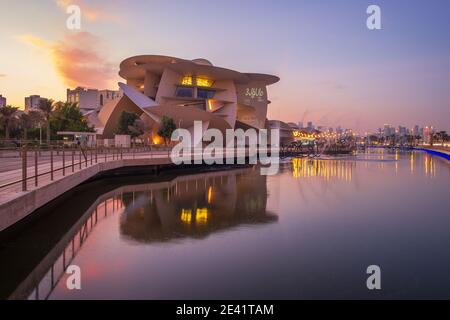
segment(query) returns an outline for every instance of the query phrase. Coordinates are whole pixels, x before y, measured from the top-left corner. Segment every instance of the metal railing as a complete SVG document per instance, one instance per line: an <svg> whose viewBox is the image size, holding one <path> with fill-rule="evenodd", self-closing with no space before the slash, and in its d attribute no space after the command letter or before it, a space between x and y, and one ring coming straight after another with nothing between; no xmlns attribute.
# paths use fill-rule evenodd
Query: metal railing
<svg viewBox="0 0 450 320"><path fill-rule="evenodd" d="M150 158L157 157L170 157L170 148L150 146L110 147L83 147L79 146L73 147L61 146L57 147L51 146L44 149L39 147L30 147L25 145L16 151L21 162L20 169L16 164L20 164L15 160L16 168L9 171L3 171L3 176L10 174L11 176L11 171L15 171L10 180L0 185L0 191L12 186L21 185L21 191L28 191L31 182L34 187L38 187L44 176L49 177L52 182L59 175L63 177L67 175L99 163L114 161L125 159L134 159L144 154ZM21 175L17 174L17 170L21 170Z"/></svg>
<svg viewBox="0 0 450 320"><path fill-rule="evenodd" d="M9 159L9 165L15 167L11 170L4 170L0 174L0 192L9 189L14 188L13 192L27 191L31 188L35 188L54 180L90 167L99 163L103 163L125 159L151 159L156 158L165 159L170 158L170 153L172 149L168 147L139 145L140 146L122 147L101 147L97 146L93 147L69 146L50 146L43 148L38 146L32 147L25 145L17 150L19 161ZM232 156L237 158L250 156L250 148L247 146L243 148L233 148L232 152ZM289 148L279 148L278 151L281 156L286 155L286 156L299 153ZM199 150L194 149L194 152L190 152L187 156L194 157L203 153L203 148ZM258 150L267 150L267 148L258 148Z"/></svg>

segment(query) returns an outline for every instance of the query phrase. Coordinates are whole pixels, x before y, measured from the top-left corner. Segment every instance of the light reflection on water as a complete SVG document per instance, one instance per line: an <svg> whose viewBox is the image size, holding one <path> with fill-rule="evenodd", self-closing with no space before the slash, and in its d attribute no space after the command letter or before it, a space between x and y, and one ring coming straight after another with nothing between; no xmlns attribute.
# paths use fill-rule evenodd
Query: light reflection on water
<svg viewBox="0 0 450 320"><path fill-rule="evenodd" d="M184 176L165 182L123 185L101 196L72 228L47 256L48 270L38 283L26 279L16 288L15 297L27 291L29 298L75 299L80 298L193 298L367 298L450 297L450 279L447 275L450 259L446 244L450 243L448 207L448 189L450 185L450 167L447 161L417 152L405 152L376 149L352 157L315 159L305 158L291 159L276 176L260 176L257 168L243 169ZM381 266L383 291L371 292L365 288L366 268L373 263ZM69 264L80 265L82 272L82 290L69 291L65 285L67 277L62 270Z"/></svg>

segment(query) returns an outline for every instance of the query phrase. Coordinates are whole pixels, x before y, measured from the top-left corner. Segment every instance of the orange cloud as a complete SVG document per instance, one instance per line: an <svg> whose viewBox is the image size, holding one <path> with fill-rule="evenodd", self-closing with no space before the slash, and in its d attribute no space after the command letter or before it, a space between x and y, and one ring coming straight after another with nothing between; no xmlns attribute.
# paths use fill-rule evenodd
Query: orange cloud
<svg viewBox="0 0 450 320"><path fill-rule="evenodd" d="M107 88L112 86L117 78L117 71L115 65L107 61L106 57L99 51L95 49L99 47L100 39L88 32L78 32L76 33L66 33L62 41L53 42L49 42L32 35L23 35L18 38L24 42L47 52L51 58L56 70L61 77L65 84L71 87L81 86L86 87Z"/></svg>
<svg viewBox="0 0 450 320"><path fill-rule="evenodd" d="M106 12L105 7L100 8L95 6L86 4L83 0L56 0L56 4L61 8L65 10L70 5L76 5L80 7L81 12L81 16L85 18L90 21L108 21L120 23L123 23L123 20L119 17L110 13Z"/></svg>

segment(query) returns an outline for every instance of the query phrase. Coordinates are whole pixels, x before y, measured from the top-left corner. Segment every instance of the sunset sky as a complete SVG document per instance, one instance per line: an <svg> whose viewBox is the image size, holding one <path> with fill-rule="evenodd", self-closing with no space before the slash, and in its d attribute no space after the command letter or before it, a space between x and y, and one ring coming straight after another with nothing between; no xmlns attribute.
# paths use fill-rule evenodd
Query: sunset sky
<svg viewBox="0 0 450 320"><path fill-rule="evenodd" d="M163 54L188 59L204 57L216 65L245 72L257 72L275 74L282 80L269 88L269 119L279 119L285 121L312 121L318 125L350 127L360 131L372 131L386 123L411 127L415 124L430 125L450 131L450 0L413 1L401 0L388 1L372 0L304 0L280 1L250 0L179 0L146 1L140 0L0 0L0 94L7 97L8 104L23 107L25 96L36 94L58 100L65 100L66 88L80 86L115 89L120 78L117 74L120 62L127 57L142 54ZM371 4L380 5L382 14L382 30L368 30L366 26L366 7ZM77 4L81 7L82 19L81 30L71 31L66 28L67 4Z"/></svg>

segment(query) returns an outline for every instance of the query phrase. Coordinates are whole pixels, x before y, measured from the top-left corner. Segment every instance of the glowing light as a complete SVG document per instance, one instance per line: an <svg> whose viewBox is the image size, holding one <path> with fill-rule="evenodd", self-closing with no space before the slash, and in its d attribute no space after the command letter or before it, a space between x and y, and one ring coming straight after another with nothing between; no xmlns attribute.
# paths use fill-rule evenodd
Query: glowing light
<svg viewBox="0 0 450 320"><path fill-rule="evenodd" d="M192 220L192 211L189 209L182 209L181 212L181 220L183 223L190 224Z"/></svg>
<svg viewBox="0 0 450 320"><path fill-rule="evenodd" d="M198 78L197 76L196 81L196 85L202 87L211 87L213 83L213 81L209 79L203 78Z"/></svg>
<svg viewBox="0 0 450 320"><path fill-rule="evenodd" d="M163 139L158 135L157 134L153 134L152 139L153 144L157 145L162 143Z"/></svg>
<svg viewBox="0 0 450 320"><path fill-rule="evenodd" d="M352 174L353 166L349 163L337 161L332 161L314 160L302 158L292 158L292 173L295 178L309 178L316 177L323 178L326 180L330 180L331 177L337 180L343 180L348 182L352 181Z"/></svg>
<svg viewBox="0 0 450 320"><path fill-rule="evenodd" d="M208 217L208 209L206 208L197 208L196 213L196 223L198 224L202 224L202 225L207 223Z"/></svg>
<svg viewBox="0 0 450 320"><path fill-rule="evenodd" d="M208 101L208 109L211 110L213 109L212 102L212 101L210 98Z"/></svg>
<svg viewBox="0 0 450 320"><path fill-rule="evenodd" d="M212 191L212 186L209 186L208 190L207 201L209 205L212 201L212 193L213 189Z"/></svg>
<svg viewBox="0 0 450 320"><path fill-rule="evenodd" d="M193 80L192 76L184 76L182 79L181 84L184 85L193 85Z"/></svg>

